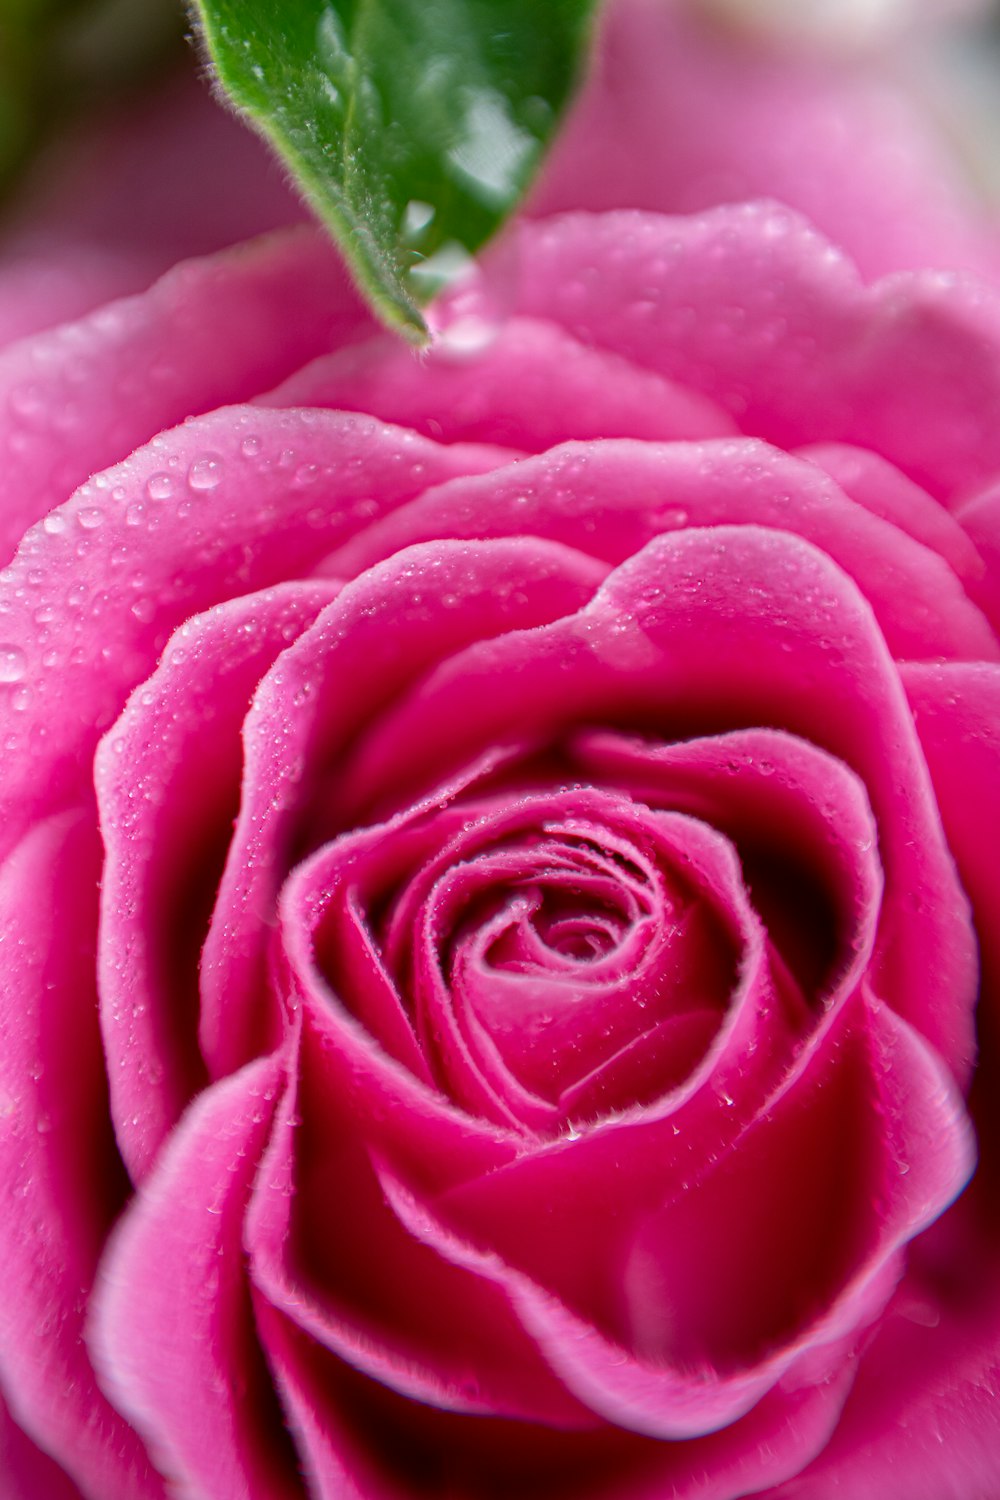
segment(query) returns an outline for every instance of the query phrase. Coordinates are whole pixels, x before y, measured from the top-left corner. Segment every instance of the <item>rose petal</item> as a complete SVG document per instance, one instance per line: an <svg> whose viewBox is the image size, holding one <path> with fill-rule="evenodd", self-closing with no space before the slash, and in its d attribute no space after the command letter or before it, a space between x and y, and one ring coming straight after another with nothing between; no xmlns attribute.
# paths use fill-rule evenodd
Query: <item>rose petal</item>
<svg viewBox="0 0 1000 1500"><path fill-rule="evenodd" d="M755 909L761 914L772 941L796 975L804 995L815 1009L832 999L838 986L852 988L860 981L875 944L883 890L874 819L863 784L849 768L815 746L780 731L755 728L663 745L602 731L583 732L574 739L574 757L583 774L613 781L652 806L678 808L704 820L734 840Z"/></svg>
<svg viewBox="0 0 1000 1500"><path fill-rule="evenodd" d="M938 552L963 582L975 585L983 576L983 562L959 521L896 468L871 451L841 443L818 443L798 449L797 456L807 459L825 471L851 499L924 545Z"/></svg>
<svg viewBox="0 0 1000 1500"><path fill-rule="evenodd" d="M41 821L0 867L0 937L3 941L5 1004L0 1023L0 1096L4 1127L0 1135L0 1181L3 1185L0 1252L8 1293L0 1304L0 1358L5 1396L17 1421L40 1448L54 1452L87 1496L113 1495L124 1500L162 1500L163 1488L134 1432L98 1390L81 1336L85 1311L102 1245L126 1192L120 1166L108 1128L106 1090L96 1023L93 940L99 863L90 809Z"/></svg>
<svg viewBox="0 0 1000 1500"><path fill-rule="evenodd" d="M996 630L1000 633L1000 485L991 483L956 509L956 516L975 546L983 564L983 572L973 595L992 621Z"/></svg>
<svg viewBox="0 0 1000 1500"><path fill-rule="evenodd" d="M643 1289L639 1336L656 1336L656 1314L664 1313L663 1344L651 1358L630 1354L494 1254L464 1243L383 1169L380 1178L391 1203L411 1232L451 1260L506 1287L522 1319L568 1387L601 1414L625 1426L663 1438L690 1437L719 1428L745 1412L787 1372L804 1361L814 1384L825 1361L833 1370L858 1332L881 1308L892 1287L897 1249L934 1218L966 1182L975 1152L962 1104L948 1075L924 1043L894 1014L875 1002L868 1004L864 1025L870 1041L860 1051L849 1030L810 1049L810 1059L728 1154L693 1189L662 1209L663 1233L656 1233L660 1307L649 1307ZM788 1312L784 1307L771 1333L773 1353L731 1373L715 1368L710 1343L699 1356L686 1346L683 1321L692 1317L700 1339L718 1311L723 1319L722 1336L731 1338L734 1307L742 1319L761 1319L760 1297L795 1297L796 1267L811 1262L821 1247L829 1265L833 1301L783 1345L772 1342ZM845 1119L852 1121L853 1158L842 1172L812 1172L816 1148L832 1166L845 1150ZM723 1225L749 1224L735 1257ZM866 1229L872 1191L881 1197L880 1218ZM839 1182L844 1201L834 1203L828 1196L831 1182ZM882 1135L864 1117L877 1117ZM809 1296L817 1295L810 1269ZM813 1311L802 1303L796 1318ZM729 1299L717 1310L715 1297ZM710 1260L715 1274L703 1275Z"/></svg>
<svg viewBox="0 0 1000 1500"><path fill-rule="evenodd" d="M411 1485L396 1485L379 1472L378 1453L365 1453L363 1439L354 1431L349 1408L342 1411L335 1399L336 1383L327 1372L318 1384L312 1372L324 1355L327 1366L340 1364L320 1345L302 1333L257 1292L255 1301L258 1323L277 1387L283 1400L311 1497L315 1500L410 1500Z"/></svg>
<svg viewBox="0 0 1000 1500"><path fill-rule="evenodd" d="M107 305L80 321L14 345L0 354L0 405L6 413L6 452L0 482L4 529L0 549L8 557L25 529L69 495L86 478L192 414L244 400L342 339L371 330L371 323L327 242L307 228L271 236L250 247L174 267L149 293Z"/></svg>
<svg viewBox="0 0 1000 1500"><path fill-rule="evenodd" d="M531 1500L664 1500L733 1500L798 1469L827 1440L854 1372L848 1361L827 1386L770 1392L750 1414L723 1431L679 1444L664 1444L607 1425L593 1433L558 1433L541 1426L439 1411L416 1405L356 1375L263 1303L258 1315L276 1377L303 1447L306 1468L321 1500L412 1500L415 1483L430 1495L460 1494L474 1500L508 1500L513 1493Z"/></svg>
<svg viewBox="0 0 1000 1500"><path fill-rule="evenodd" d="M159 437L116 468L88 482L71 500L25 536L14 563L0 576L6 697L12 708L0 756L8 813L0 838L10 842L53 806L77 797L89 783L97 737L115 720L132 688L146 677L175 626L221 600L310 573L324 553L373 516L454 473L496 465L496 452L462 445L444 447L357 416L247 409L218 411Z"/></svg>
<svg viewBox="0 0 1000 1500"><path fill-rule="evenodd" d="M998 1277L997 1173L1000 1168L1000 1132L995 1095L998 1059L997 1002L1000 991L1000 891L990 842L982 831L998 825L1000 682L995 668L977 665L913 666L904 668L904 678L948 834L976 915L984 964L978 1026L983 1057L970 1100L978 1128L981 1161L971 1186L957 1205L911 1248L910 1272L868 1352L841 1424L821 1458L797 1479L772 1494L775 1500L821 1500L834 1491L865 1500L935 1500L993 1496L1000 1481L996 1435L996 1391L1000 1373L1000 1281Z"/></svg>
<svg viewBox="0 0 1000 1500"><path fill-rule="evenodd" d="M427 1055L437 1058L454 1096L469 1108L476 1102L504 1123L520 1121L545 1134L568 1127L561 1100L596 1086L598 1069L608 1085L612 1063L623 1078L643 1071L634 1047L642 1036L654 1052L656 1023L670 1018L674 1008L708 1012L707 1039L735 1028L723 1020L727 1008L755 1002L746 978L760 952L759 934L745 898L736 861L727 843L695 820L670 814L650 814L602 791L571 790L516 799L445 844L440 860L431 861L414 884L412 999ZM526 857L551 857L546 843L489 854L490 844L506 836L529 835L535 828L589 838L648 872L650 913L639 954L630 952L605 975L600 964L588 965L586 974L543 972L532 983L524 973L485 972L482 953L459 940L446 973L437 951L481 879L488 889L499 879L520 878ZM664 880L706 917L707 931L665 933ZM649 1098L627 1092L608 1105L616 1114L670 1093L670 1072L648 1072ZM765 1020L755 1015L738 1028L742 1046ZM394 919L410 927L411 901L404 898ZM683 1071L673 1081L678 1088L689 1081ZM486 845L477 859L475 844Z"/></svg>
<svg viewBox="0 0 1000 1500"><path fill-rule="evenodd" d="M313 939L328 899L327 872L335 872L339 855L352 848L379 860L400 836L420 827L416 816L409 814L395 822L349 838L299 868L282 894L282 932L292 978L323 1044L323 1065L331 1077L327 1089L338 1096L348 1089L356 1112L369 1120L369 1136L396 1162L425 1182L436 1181L439 1187L475 1178L491 1189L536 1160L536 1152L525 1153L523 1136L476 1113L468 1115L424 1082L424 1072L403 1071L383 1054L378 1038L364 1033L317 967ZM728 1109L721 1139L729 1139L786 1069L789 1032L788 1009L774 985L761 930L747 907L735 858L724 841L695 825L684 829L693 876L709 881L730 925L741 934L743 952L738 978L726 1012L692 1074L653 1105L615 1111L615 1128L639 1128L647 1139L651 1118L662 1124L656 1149L646 1153L632 1150L626 1161L614 1142L604 1142L604 1168L641 1179L651 1171L658 1185L679 1148L684 1155L699 1127L707 1131L701 1145L718 1134L718 1097L725 1097ZM448 832L466 820L460 801L442 817L445 860L449 858ZM553 1171L559 1172L560 1142L537 1152ZM567 1204L566 1178L562 1178L559 1203L548 1204L553 1225ZM494 1159L477 1166L470 1153L478 1139L480 1154L492 1139ZM452 793L451 783L417 810L421 814ZM674 1117L683 1109L686 1130L681 1144ZM860 939L857 957L859 965L871 956ZM751 1077L746 1058L755 1052L758 1058ZM498 1169L515 1154L522 1159L516 1166ZM602 1231L598 1224L590 1233L591 1240ZM840 1003L834 990L830 1006Z"/></svg>
<svg viewBox="0 0 1000 1500"><path fill-rule="evenodd" d="M679 380L730 410L744 429L786 448L832 439L874 449L936 495L946 497L985 481L1000 469L1000 300L993 284L950 274L900 273L866 291L839 252L788 210L770 203L723 208L683 220L625 211L594 217L578 215L521 226L518 312L559 322L583 343L604 347L667 378Z"/></svg>
<svg viewBox="0 0 1000 1500"><path fill-rule="evenodd" d="M531 533L583 549L611 563L625 560L660 532L692 527L749 524L787 530L815 544L852 577L874 611L892 653L899 658L964 658L996 660L1000 651L993 628L967 596L951 567L931 549L847 498L842 490L810 467L753 439L730 440L693 444L616 441L569 445L477 478L460 478L428 491L350 540L327 561L328 570L348 576L407 546L439 536L480 536L487 527L491 536Z"/></svg>
<svg viewBox="0 0 1000 1500"><path fill-rule="evenodd" d="M465 351L446 338L420 356L396 339L371 340L310 363L262 400L265 405L317 406L367 412L386 421L411 427L437 440L486 442L537 452L569 439L631 436L652 440L711 437L734 432L733 420L703 397L626 362L613 353L588 348L547 322L513 318L503 324L487 347Z"/></svg>
<svg viewBox="0 0 1000 1500"><path fill-rule="evenodd" d="M822 1500L839 1493L858 1500L988 1500L996 1493L1000 1473L996 1437L997 1342L1000 1337L1000 1291L994 1279L943 1317L933 1296L925 1301L901 1287L897 1310L885 1319L861 1365L856 1384L827 1448L802 1473L775 1489L765 1490L763 1500Z"/></svg>
<svg viewBox="0 0 1000 1500"><path fill-rule="evenodd" d="M111 1085L111 1110L121 1151L137 1182L194 1093L208 1080L197 1047L198 960L238 803L241 766L240 730L255 686L276 655L307 626L338 589L330 583L288 583L266 593L246 595L186 621L168 645L157 671L132 696L124 711L97 749L95 772L105 862L102 876L99 976L103 1038ZM264 1052L278 1042L275 1017L243 1017L230 1006L226 1024L256 1038L250 1051Z"/></svg>
<svg viewBox="0 0 1000 1500"><path fill-rule="evenodd" d="M917 731L928 762L949 843L977 917L979 942L990 974L1000 978L1000 875L992 839L984 839L982 831L1000 827L1000 670L989 664L909 665L903 669L903 682L913 709Z"/></svg>
<svg viewBox="0 0 1000 1500"><path fill-rule="evenodd" d="M264 1493L282 1500L302 1496L296 1467L255 1336L243 1263L242 1226L248 1194L285 1080L285 1060L271 1055L199 1095L144 1182L108 1247L94 1304L90 1341L106 1387L143 1436L174 1489L186 1498Z"/></svg>
<svg viewBox="0 0 1000 1500"><path fill-rule="evenodd" d="M587 1427L591 1418L554 1380L496 1288L466 1277L406 1233L384 1201L350 1102L331 1092L314 1036L303 1049L296 1090L278 1113L273 1137L261 1166L247 1218L246 1240L253 1283L267 1301L353 1366L412 1399L455 1411L522 1416L560 1427Z"/></svg>
<svg viewBox="0 0 1000 1500"><path fill-rule="evenodd" d="M0 1472L3 1476L5 1500L38 1500L41 1495L47 1500L81 1500L80 1492L61 1468L36 1446L13 1421L4 1403L0 1399Z"/></svg>

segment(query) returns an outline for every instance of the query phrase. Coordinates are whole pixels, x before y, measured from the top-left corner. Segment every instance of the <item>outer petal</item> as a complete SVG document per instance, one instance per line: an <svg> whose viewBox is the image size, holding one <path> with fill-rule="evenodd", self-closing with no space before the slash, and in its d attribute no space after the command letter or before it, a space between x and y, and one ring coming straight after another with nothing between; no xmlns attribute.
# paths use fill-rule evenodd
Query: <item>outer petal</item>
<svg viewBox="0 0 1000 1500"><path fill-rule="evenodd" d="M979 589L982 606L992 620L996 630L1000 635L1000 485L994 481L957 510L956 515L977 548L983 562L983 573Z"/></svg>
<svg viewBox="0 0 1000 1500"><path fill-rule="evenodd" d="M997 1284L994 1245L991 1270L980 1261L972 1271L981 1284L973 1295L953 1284L942 1299L940 1286L911 1279L900 1289L897 1302L862 1361L856 1386L827 1448L800 1476L767 1493L767 1500L917 1500L994 1500L1000 1481L998 1456L997 1387L1000 1375L996 1351L1000 1342L1000 1288ZM969 1277L968 1259L956 1274Z"/></svg>
<svg viewBox="0 0 1000 1500"><path fill-rule="evenodd" d="M272 1140L260 1170L247 1218L246 1239L252 1283L267 1302L351 1365L411 1399L458 1412L524 1417L560 1428L588 1428L595 1422L551 1373L495 1286L463 1275L407 1232L386 1202L366 1149L367 1128L343 1093L332 1088L314 1036L302 1058L296 1092L279 1111Z"/></svg>
<svg viewBox="0 0 1000 1500"><path fill-rule="evenodd" d="M873 448L941 498L984 482L1000 469L1000 295L994 285L950 273L896 274L866 291L842 254L782 206L758 203L727 208L689 218L665 218L636 212L569 216L522 226L519 237L521 266L517 310L559 322L583 342L596 344L707 395L735 416L743 430L766 437L781 448L832 440Z"/></svg>
<svg viewBox="0 0 1000 1500"><path fill-rule="evenodd" d="M629 364L613 353L588 348L548 322L512 318L494 331L491 340L468 350L452 331L422 356L395 339L379 338L312 362L264 399L264 404L311 405L367 412L384 420L408 425L437 439L492 442L537 452L569 438L632 436L653 440L709 437L732 432L735 424L724 412L701 396Z"/></svg>
<svg viewBox="0 0 1000 1500"><path fill-rule="evenodd" d="M995 832L1000 826L1000 670L989 663L914 665L903 668L903 679L914 713L917 730L927 758L949 842L973 905L985 970L982 1005L988 1008L986 1025L1000 1025L1000 884L1000 870L996 857Z"/></svg>
<svg viewBox="0 0 1000 1500"><path fill-rule="evenodd" d="M0 1018L0 1180L3 1192L0 1238L5 1293L0 1308L0 1360L5 1393L17 1420L41 1447L55 1454L89 1500L160 1500L163 1488L135 1434L98 1391L82 1339L82 1323L100 1250L125 1194L120 1165L108 1131L106 1091L96 1023L93 951L98 863L91 815L67 813L39 823L0 868L0 934L4 956L4 1006Z"/></svg>
<svg viewBox="0 0 1000 1500"><path fill-rule="evenodd" d="M302 1494L295 1463L256 1340L242 1256L242 1223L247 1197L284 1081L285 1064L279 1056L262 1059L200 1095L128 1210L107 1251L95 1300L91 1340L106 1388L147 1439L174 1492L186 1500L221 1500L243 1495L259 1500L292 1500Z"/></svg>
<svg viewBox="0 0 1000 1500"><path fill-rule="evenodd" d="M187 621L173 637L156 672L132 696L124 712L98 747L95 772L105 857L101 886L99 972L103 1039L110 1080L112 1113L122 1154L137 1181L194 1092L208 1080L197 1046L198 961L238 805L241 763L240 732L251 696L264 671L337 591L337 584L320 582L284 584L271 591L243 596ZM231 1018L231 1025L265 1036L255 1050L267 1051L267 1028L274 1018Z"/></svg>
<svg viewBox="0 0 1000 1500"><path fill-rule="evenodd" d="M427 440L356 415L224 409L158 437L115 469L98 476L25 537L14 561L0 576L5 683L0 688L11 708L0 756L6 811L0 845L15 840L22 829L91 783L93 750L101 732L115 720L132 688L147 676L172 630L190 616L230 597L310 574L323 555L374 516L452 474L496 465L497 451L466 445L438 446Z"/></svg>
<svg viewBox="0 0 1000 1500"><path fill-rule="evenodd" d="M858 1013L823 1037L728 1154L647 1222L654 1281L636 1288L635 1352L629 1352L490 1251L478 1251L454 1235L385 1172L382 1181L391 1202L411 1231L447 1258L505 1286L516 1310L568 1387L606 1418L660 1438L686 1438L717 1430L745 1412L790 1371L821 1385L884 1302L893 1282L897 1249L934 1218L962 1187L972 1166L973 1144L960 1099L939 1060L894 1014L876 1004L863 1013L863 1028L851 1037ZM812 1296L814 1270L827 1260L820 1315L805 1318L790 1339L780 1337L780 1321L767 1326L766 1356L728 1368L712 1358L712 1327L728 1348L735 1327L788 1316L799 1265L809 1263ZM745 1227L735 1255L725 1230L735 1222ZM881 1203L875 1232L865 1230L874 1194ZM822 1170L809 1170L817 1156Z"/></svg>
<svg viewBox="0 0 1000 1500"><path fill-rule="evenodd" d="M270 237L226 254L176 266L149 293L104 306L84 320L11 346L0 355L0 405L4 413L0 500L3 522L0 549L6 559L25 529L69 495L87 476L120 460L140 444L192 414L246 399L335 343L369 330L370 324L329 245L308 228Z"/></svg>
<svg viewBox="0 0 1000 1500"><path fill-rule="evenodd" d="M802 1476L773 1492L773 1500L818 1500L842 1496L857 1500L991 1500L1000 1490L1000 1419L996 1400L1000 1378L1000 1231L996 1213L1000 1134L994 1087L1000 1065L997 1000L1000 995L1000 896L992 838L983 833L1000 825L1000 680L994 668L971 666L906 667L904 676L951 843L976 912L984 963L979 1042L984 1054L972 1100L980 1141L981 1165L967 1194L933 1230L911 1248L911 1272L862 1364L857 1384L828 1448Z"/></svg>
<svg viewBox="0 0 1000 1500"><path fill-rule="evenodd" d="M983 562L959 521L896 468L869 450L841 443L819 443L799 450L797 456L806 458L829 474L846 494L859 505L888 521L911 537L939 553L950 565L958 577L968 584L976 585L983 577Z"/></svg>

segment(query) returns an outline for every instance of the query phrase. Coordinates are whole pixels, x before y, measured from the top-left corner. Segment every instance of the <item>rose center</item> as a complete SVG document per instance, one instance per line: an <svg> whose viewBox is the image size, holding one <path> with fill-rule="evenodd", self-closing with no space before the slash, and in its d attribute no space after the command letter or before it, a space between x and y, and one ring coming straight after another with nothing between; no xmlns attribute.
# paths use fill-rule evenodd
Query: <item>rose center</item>
<svg viewBox="0 0 1000 1500"><path fill-rule="evenodd" d="M650 1099L681 1083L702 1056L719 1026L736 983L737 940L710 891L692 879L680 846L685 820L643 809L611 793L574 789L524 800L516 813L469 820L462 838L418 877L388 919L387 958L439 1084L465 1105L549 1134Z"/></svg>

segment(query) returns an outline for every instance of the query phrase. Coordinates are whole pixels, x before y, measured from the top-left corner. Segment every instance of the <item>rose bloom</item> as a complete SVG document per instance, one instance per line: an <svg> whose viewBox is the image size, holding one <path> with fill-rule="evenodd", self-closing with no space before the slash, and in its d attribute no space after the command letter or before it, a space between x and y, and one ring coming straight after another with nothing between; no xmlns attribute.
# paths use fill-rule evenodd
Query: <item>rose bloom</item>
<svg viewBox="0 0 1000 1500"><path fill-rule="evenodd" d="M436 313L442 338L420 359L373 325L320 232L306 225L179 266L152 286L0 354L3 524L9 564L0 581L3 849L0 877L1 1494L4 1500L508 1500L832 1500L995 1500L1000 1490L1000 1234L996 1206L1000 768L1000 292L968 272L898 271L870 286L861 276L918 262L912 219L889 244L845 196L876 180L864 161L826 177L853 259L790 208L761 202L666 216L635 182L637 210L545 212L616 191L614 135L589 186L573 182L622 47L644 55L652 9L625 8L556 167L493 266ZM983 271L992 252L956 211L926 257ZM665 154L662 204L713 179ZM740 182L737 147L702 137L704 154ZM746 122L771 97L744 68ZM81 307L128 256L75 291Z"/></svg>

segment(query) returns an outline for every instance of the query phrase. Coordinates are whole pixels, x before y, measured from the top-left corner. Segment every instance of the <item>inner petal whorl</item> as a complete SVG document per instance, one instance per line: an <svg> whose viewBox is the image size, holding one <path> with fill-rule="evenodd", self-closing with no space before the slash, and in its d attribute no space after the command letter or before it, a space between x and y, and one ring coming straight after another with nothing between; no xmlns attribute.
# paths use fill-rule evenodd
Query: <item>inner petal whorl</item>
<svg viewBox="0 0 1000 1500"><path fill-rule="evenodd" d="M592 1116L634 1105L673 1089L698 1064L720 1024L737 983L739 940L735 916L684 856L684 833L691 820L642 808L617 794L572 788L527 796L469 819L461 835L418 873L387 919L386 958L407 1004L432 1073L458 1103L545 1135L570 1127L569 1109Z"/></svg>

